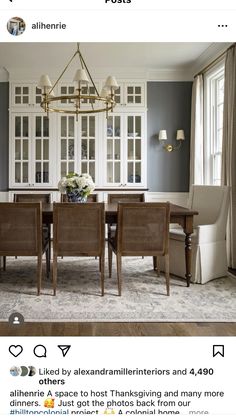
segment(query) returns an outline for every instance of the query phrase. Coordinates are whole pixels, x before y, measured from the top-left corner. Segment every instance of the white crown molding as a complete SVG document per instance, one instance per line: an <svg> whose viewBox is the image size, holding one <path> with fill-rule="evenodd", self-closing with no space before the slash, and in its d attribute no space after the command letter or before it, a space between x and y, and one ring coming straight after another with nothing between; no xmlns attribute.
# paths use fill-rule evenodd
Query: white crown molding
<svg viewBox="0 0 236 419"><path fill-rule="evenodd" d="M90 73L94 80L100 79L105 81L109 75L115 75L116 79L124 80L128 79L141 80L146 80L147 75L147 71L144 69L138 69L134 67L126 67L122 68L109 68L97 69L89 68ZM9 68L9 75L10 81L28 80L29 82L32 81L39 80L41 74L45 74L42 69L21 69ZM75 72L75 68L71 68L66 71L65 75L63 75L62 80L65 82L73 82ZM52 81L57 79L61 73L62 69L48 68L47 73Z"/></svg>
<svg viewBox="0 0 236 419"><path fill-rule="evenodd" d="M150 81L192 81L192 72L185 68L186 69L178 69L174 70L166 69L160 69L162 70L155 69L149 70L147 73L147 80Z"/></svg>
<svg viewBox="0 0 236 419"><path fill-rule="evenodd" d="M175 70L165 69L157 70L159 69L153 69L143 70L135 68L126 68L120 69L109 68L102 70L101 69L97 70L90 69L90 72L94 80L103 80L105 81L108 75L115 75L116 79L122 81L130 80L130 79L138 81L192 81L193 77L192 72L187 69L180 70L182 69ZM34 82L40 78L42 72L40 69L31 71L28 69L23 70L9 69L9 79L11 82L23 80L26 80L30 82ZM63 76L62 80L65 82L73 82L74 73L73 71L69 71ZM55 69L48 69L48 73L52 81L56 80L61 72L59 70L58 73Z"/></svg>
<svg viewBox="0 0 236 419"><path fill-rule="evenodd" d="M232 43L212 43L198 58L195 62L192 68L192 74L194 78L194 75L202 71L203 68L210 64L229 48Z"/></svg>
<svg viewBox="0 0 236 419"><path fill-rule="evenodd" d="M7 70L3 67L0 67L0 82L8 82L9 80L9 74Z"/></svg>

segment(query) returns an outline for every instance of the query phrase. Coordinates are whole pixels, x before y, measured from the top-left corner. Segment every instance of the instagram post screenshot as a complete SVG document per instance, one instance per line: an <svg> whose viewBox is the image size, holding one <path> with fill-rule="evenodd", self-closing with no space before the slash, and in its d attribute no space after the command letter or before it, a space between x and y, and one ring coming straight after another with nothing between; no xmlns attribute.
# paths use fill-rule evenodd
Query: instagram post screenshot
<svg viewBox="0 0 236 419"><path fill-rule="evenodd" d="M236 7L233 1L199 0L197 4L190 4L186 0L159 2L152 0L83 0L57 1L2 0L0 7L0 378L2 395L0 418L55 415L69 417L126 416L235 418L236 331Z"/></svg>

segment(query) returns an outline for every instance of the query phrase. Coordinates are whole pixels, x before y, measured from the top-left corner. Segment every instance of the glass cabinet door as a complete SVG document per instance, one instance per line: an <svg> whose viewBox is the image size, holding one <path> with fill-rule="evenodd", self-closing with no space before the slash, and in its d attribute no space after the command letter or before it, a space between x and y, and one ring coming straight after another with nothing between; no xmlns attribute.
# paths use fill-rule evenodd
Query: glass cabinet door
<svg viewBox="0 0 236 419"><path fill-rule="evenodd" d="M60 95L74 95L75 93L75 87L71 85L69 86L70 85L64 86L64 85L60 87ZM64 104L73 103L73 100L67 99L62 99L61 102L61 104Z"/></svg>
<svg viewBox="0 0 236 419"><path fill-rule="evenodd" d="M49 140L49 118L46 116L35 116L35 133L34 137L35 143L35 147L34 166L35 164L34 173L34 182L36 186L40 184L49 184L49 179L50 175L49 170L49 145L50 147Z"/></svg>
<svg viewBox="0 0 236 419"><path fill-rule="evenodd" d="M14 85L13 90L13 105L16 106L26 106L30 104L30 93L31 95L30 88L32 86L28 85L22 85L18 84L20 85Z"/></svg>
<svg viewBox="0 0 236 419"><path fill-rule="evenodd" d="M143 106L145 105L144 90L144 85L141 83L137 83L133 84L129 83L125 83L124 94L124 99L127 106L135 106L135 107L139 106Z"/></svg>
<svg viewBox="0 0 236 419"><path fill-rule="evenodd" d="M96 182L96 169L95 165L96 159L96 120L95 116L81 116L80 124L80 136L81 140L80 145L80 152L81 158L80 169L80 173L86 173L90 174L94 182Z"/></svg>
<svg viewBox="0 0 236 419"><path fill-rule="evenodd" d="M60 95L75 95L78 93L75 85L61 85L60 88ZM81 94L86 96L87 95L95 95L95 90L94 86L83 86L81 89ZM90 100L85 98L81 100L81 105L80 103L81 108L87 108L91 103L95 103L93 99ZM66 104L74 104L74 99L62 99L61 101L61 105Z"/></svg>
<svg viewBox="0 0 236 419"><path fill-rule="evenodd" d="M118 84L119 86L115 91L115 99L117 107L122 106L127 106L131 108L144 107L145 105L145 84L143 83L131 83L121 82L121 84L118 80Z"/></svg>
<svg viewBox="0 0 236 419"><path fill-rule="evenodd" d="M106 132L107 136L106 141L106 175L107 177L106 182L109 184L114 184L121 183L121 116L117 115L113 115L108 117L107 122Z"/></svg>
<svg viewBox="0 0 236 419"><path fill-rule="evenodd" d="M138 184L142 183L142 144L143 140L142 135L142 116L135 116L127 116L127 130L126 134L127 142L127 177L126 182L129 184L134 184L138 185Z"/></svg>
<svg viewBox="0 0 236 419"><path fill-rule="evenodd" d="M40 105L42 101L42 89L36 86L34 86L34 90L33 92L34 98L34 102L36 105Z"/></svg>
<svg viewBox="0 0 236 419"><path fill-rule="evenodd" d="M29 184L29 151L30 153L29 146L29 116L14 116L14 130L13 134L14 142L14 182L17 184Z"/></svg>
<svg viewBox="0 0 236 419"><path fill-rule="evenodd" d="M60 150L61 155L60 156L60 171L61 177L63 177L70 173L75 171L75 116L61 116L60 121L61 126L60 131L61 136L60 141L61 145Z"/></svg>

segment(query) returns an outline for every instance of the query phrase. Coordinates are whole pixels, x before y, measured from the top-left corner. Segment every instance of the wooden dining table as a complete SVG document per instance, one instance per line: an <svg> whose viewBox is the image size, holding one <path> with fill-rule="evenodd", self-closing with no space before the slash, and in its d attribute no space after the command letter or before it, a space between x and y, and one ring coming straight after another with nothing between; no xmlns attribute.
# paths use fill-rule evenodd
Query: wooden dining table
<svg viewBox="0 0 236 419"><path fill-rule="evenodd" d="M170 222L173 223L178 224L182 227L185 234L185 257L186 271L185 275L188 288L191 280L192 273L191 268L192 257L191 240L191 236L193 232L193 219L194 215L198 215L198 212L193 210L170 203ZM105 222L108 224L113 224L117 223L117 216L118 204L116 203L111 204L105 203ZM43 223L48 224L53 224L53 203L50 204L43 204L42 210L43 216Z"/></svg>

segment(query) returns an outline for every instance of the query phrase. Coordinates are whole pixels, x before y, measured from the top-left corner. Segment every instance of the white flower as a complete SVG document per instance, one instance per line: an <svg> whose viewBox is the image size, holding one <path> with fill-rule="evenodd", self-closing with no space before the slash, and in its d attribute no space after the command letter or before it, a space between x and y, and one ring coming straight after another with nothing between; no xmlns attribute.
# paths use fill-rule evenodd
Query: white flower
<svg viewBox="0 0 236 419"><path fill-rule="evenodd" d="M94 190L95 186L91 176L87 173L83 173L82 175L79 175L75 173L71 173L73 174L69 174L61 179L58 184L58 188L61 193L69 193L75 191L83 196L86 196L90 194Z"/></svg>

